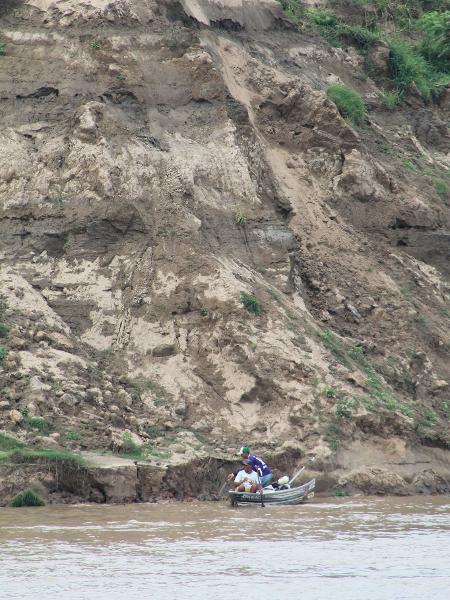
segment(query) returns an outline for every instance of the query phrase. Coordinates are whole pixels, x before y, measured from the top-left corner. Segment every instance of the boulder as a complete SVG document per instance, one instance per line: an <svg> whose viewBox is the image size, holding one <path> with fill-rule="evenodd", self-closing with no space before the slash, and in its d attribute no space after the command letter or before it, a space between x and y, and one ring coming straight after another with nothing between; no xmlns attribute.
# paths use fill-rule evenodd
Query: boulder
<svg viewBox="0 0 450 600"><path fill-rule="evenodd" d="M401 495L406 495L408 491L406 482L401 476L394 472L383 468L373 467L361 467L350 472L340 477L338 482L339 486L351 490L361 491L366 494L371 495L382 495L386 494Z"/></svg>
<svg viewBox="0 0 450 600"><path fill-rule="evenodd" d="M415 476L412 483L415 493L424 494L446 494L450 492L450 481L443 476L432 469L425 469Z"/></svg>

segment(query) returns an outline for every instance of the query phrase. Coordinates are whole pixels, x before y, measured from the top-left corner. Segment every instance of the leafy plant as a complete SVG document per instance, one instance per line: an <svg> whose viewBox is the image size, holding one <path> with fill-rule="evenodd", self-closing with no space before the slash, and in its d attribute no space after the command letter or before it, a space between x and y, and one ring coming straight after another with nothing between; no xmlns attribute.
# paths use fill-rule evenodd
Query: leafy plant
<svg viewBox="0 0 450 600"><path fill-rule="evenodd" d="M6 455L1 458L2 462L25 463L33 464L38 463L50 464L55 463L62 463L74 465L84 465L85 463L82 456L65 451L40 449L21 447L11 449Z"/></svg>
<svg viewBox="0 0 450 600"><path fill-rule="evenodd" d="M39 431L42 435L47 436L50 430L50 426L47 420L41 417L26 417L26 423L29 428Z"/></svg>
<svg viewBox="0 0 450 600"><path fill-rule="evenodd" d="M301 0L279 0L282 7L287 16L294 20L294 21L298 22L303 14L304 10L303 8L303 4Z"/></svg>
<svg viewBox="0 0 450 600"><path fill-rule="evenodd" d="M347 85L335 84L327 88L327 95L330 100L334 102L342 116L350 121L353 125L358 126L362 125L366 111L364 103L359 93Z"/></svg>
<svg viewBox="0 0 450 600"><path fill-rule="evenodd" d="M67 432L66 430L65 436L66 440L71 441L78 441L81 439L81 435L78 431L74 430L68 430Z"/></svg>
<svg viewBox="0 0 450 600"><path fill-rule="evenodd" d="M353 415L353 411L355 407L353 400L347 398L343 398L337 402L335 406L335 414L338 419L351 419Z"/></svg>
<svg viewBox="0 0 450 600"><path fill-rule="evenodd" d="M28 489L23 492L15 496L11 503L11 507L36 507L45 506L45 503L40 496L31 489Z"/></svg>
<svg viewBox="0 0 450 600"><path fill-rule="evenodd" d="M101 49L100 48L101 46L99 42L97 41L93 41L91 44L91 48L95 50Z"/></svg>
<svg viewBox="0 0 450 600"><path fill-rule="evenodd" d="M247 223L247 218L245 214L239 209L238 209L235 214L235 223L239 226L244 227Z"/></svg>
<svg viewBox="0 0 450 600"><path fill-rule="evenodd" d="M426 99L430 98L432 84L430 80L430 69L425 59L416 49L413 45L403 41L399 41L389 40L389 47L390 51L389 64L390 73L399 94L402 94L410 88L414 82L421 93Z"/></svg>
<svg viewBox="0 0 450 600"><path fill-rule="evenodd" d="M342 488L339 487L335 489L334 496L337 497L347 497L351 495L350 492Z"/></svg>
<svg viewBox="0 0 450 600"><path fill-rule="evenodd" d="M247 311L257 316L261 315L262 311L262 307L260 302L257 297L253 294L244 292L240 292L240 302L243 304Z"/></svg>
<svg viewBox="0 0 450 600"><path fill-rule="evenodd" d="M435 178L433 184L434 182L434 186L437 193L442 196L446 196L449 192L449 187L446 181L440 178Z"/></svg>
<svg viewBox="0 0 450 600"><path fill-rule="evenodd" d="M156 426L155 425L151 425L146 427L146 431L149 436L153 438L156 438L164 435L164 431L160 429Z"/></svg>
<svg viewBox="0 0 450 600"><path fill-rule="evenodd" d="M14 449L23 448L23 443L13 437L3 433L0 433L0 451L9 451Z"/></svg>
<svg viewBox="0 0 450 600"><path fill-rule="evenodd" d="M305 9L304 14L307 19L313 23L320 26L332 26L336 25L337 21L337 17L330 9L324 8L315 8L314 7Z"/></svg>
<svg viewBox="0 0 450 600"><path fill-rule="evenodd" d="M0 56L5 56L6 54L6 46L4 44L0 44Z"/></svg>
<svg viewBox="0 0 450 600"><path fill-rule="evenodd" d="M401 102L401 93L397 90L392 91L383 91L380 93L380 97L383 107L390 111L394 111L398 107Z"/></svg>
<svg viewBox="0 0 450 600"><path fill-rule="evenodd" d="M1 346L0 344L0 364L3 362L6 357L8 353L8 349L4 346Z"/></svg>
<svg viewBox="0 0 450 600"><path fill-rule="evenodd" d="M424 34L422 40L421 51L425 58L439 70L445 72L450 71L450 9L443 12L432 11L424 14L418 23Z"/></svg>
<svg viewBox="0 0 450 600"><path fill-rule="evenodd" d="M7 325L3 323L0 323L0 338L7 338L9 334L9 329Z"/></svg>

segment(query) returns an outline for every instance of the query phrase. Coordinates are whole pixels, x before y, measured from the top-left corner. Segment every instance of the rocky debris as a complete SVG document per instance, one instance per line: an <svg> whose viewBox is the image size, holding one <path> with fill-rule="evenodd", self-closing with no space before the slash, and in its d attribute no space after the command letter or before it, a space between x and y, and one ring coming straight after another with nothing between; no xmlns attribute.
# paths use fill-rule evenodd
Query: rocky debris
<svg viewBox="0 0 450 600"><path fill-rule="evenodd" d="M408 488L407 483L401 476L396 473L383 468L373 467L365 467L367 468L356 469L351 471L347 474L343 475L338 481L338 485L343 488L353 491L361 491L366 494L371 495L383 494L402 495L406 495Z"/></svg>
<svg viewBox="0 0 450 600"><path fill-rule="evenodd" d="M392 185L389 176L381 165L368 160L368 158L363 156L360 151L353 149L350 153L345 155L341 174L333 181L333 188L337 199L348 201L349 198L358 202L367 203L379 202L383 201L392 190Z"/></svg>
<svg viewBox="0 0 450 600"><path fill-rule="evenodd" d="M440 151L446 153L450 152L450 130L446 122L427 109L418 111L415 116L415 132L420 141L428 145L436 148Z"/></svg>
<svg viewBox="0 0 450 600"><path fill-rule="evenodd" d="M415 493L434 494L444 494L449 493L450 487L450 481L440 474L431 469L426 469L417 474L413 479L412 483Z"/></svg>
<svg viewBox="0 0 450 600"><path fill-rule="evenodd" d="M264 31L276 28L283 24L287 28L291 28L292 25L285 16L278 2L271 0L237 0L233 2L224 3L217 0L181 0L181 4L186 14L200 23L204 25L219 26L233 30L240 29Z"/></svg>

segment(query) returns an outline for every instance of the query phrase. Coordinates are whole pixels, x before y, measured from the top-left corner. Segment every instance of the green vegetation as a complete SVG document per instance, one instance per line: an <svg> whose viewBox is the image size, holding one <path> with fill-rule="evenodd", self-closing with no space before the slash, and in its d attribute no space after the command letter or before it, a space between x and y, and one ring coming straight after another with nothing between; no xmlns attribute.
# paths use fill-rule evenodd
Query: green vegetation
<svg viewBox="0 0 450 600"><path fill-rule="evenodd" d="M278 293L274 290L270 288L267 288L267 293L275 300L279 303L281 304L282 302L281 298Z"/></svg>
<svg viewBox="0 0 450 600"><path fill-rule="evenodd" d="M375 10L363 12L361 25L352 24L343 20L329 8L305 8L300 0L279 0L287 15L303 27L312 27L331 45L337 47L353 46L365 59L365 68L370 75L376 78L370 58L370 50L381 43L386 45L390 50L389 67L389 77L392 87L391 94L382 98L383 104L388 110L394 110L401 102L405 93L415 84L425 99L429 100L437 96L450 81L450 9L438 0L351 0L355 6L372 5Z"/></svg>
<svg viewBox="0 0 450 600"><path fill-rule="evenodd" d="M432 79L432 73L427 61L423 58L412 44L404 41L389 40L390 57L389 62L390 74L398 93L402 95L410 88L413 83L415 84L425 99L429 99L434 83Z"/></svg>
<svg viewBox="0 0 450 600"><path fill-rule="evenodd" d="M21 448L25 445L15 438L4 433L0 433L0 451L8 451Z"/></svg>
<svg viewBox="0 0 450 600"><path fill-rule="evenodd" d="M153 438L161 437L164 436L164 431L153 425L149 425L151 426L147 426L145 430L148 435Z"/></svg>
<svg viewBox="0 0 450 600"><path fill-rule="evenodd" d="M36 448L27 448L22 444L4 452L0 452L0 462L16 464L17 463L38 464L55 465L60 464L82 466L86 463L81 456L66 451L48 450Z"/></svg>
<svg viewBox="0 0 450 600"><path fill-rule="evenodd" d="M71 441L78 441L81 439L81 435L78 431L74 430L68 430L67 432L66 430L65 436L66 440Z"/></svg>
<svg viewBox="0 0 450 600"><path fill-rule="evenodd" d="M419 418L416 422L415 427L416 434L420 437L426 437L427 431L430 427L432 427L436 424L438 419L436 413L430 409L426 409Z"/></svg>
<svg viewBox="0 0 450 600"><path fill-rule="evenodd" d="M0 44L0 56L5 56L6 54L6 46L4 44Z"/></svg>
<svg viewBox="0 0 450 600"><path fill-rule="evenodd" d="M435 178L433 182L434 184L435 189L438 194L442 196L445 196L449 194L449 186L446 181L440 178Z"/></svg>
<svg viewBox="0 0 450 600"><path fill-rule="evenodd" d="M140 376L133 379L129 379L127 383L129 392L134 400L140 400L142 392L151 391L155 396L155 403L164 404L170 400L173 395L161 385L159 383L155 382L148 378Z"/></svg>
<svg viewBox="0 0 450 600"><path fill-rule="evenodd" d="M91 48L95 50L101 49L100 48L101 46L99 42L97 41L93 41L91 44Z"/></svg>
<svg viewBox="0 0 450 600"><path fill-rule="evenodd" d="M303 14L304 10L301 0L279 0L282 7L287 16L296 22L298 22Z"/></svg>
<svg viewBox="0 0 450 600"><path fill-rule="evenodd" d="M0 345L0 364L3 362L6 357L8 353L8 349L4 346Z"/></svg>
<svg viewBox="0 0 450 600"><path fill-rule="evenodd" d="M350 87L345 85L336 84L328 87L327 92L328 98L334 102L342 116L356 126L361 126L363 123L366 110L360 94Z"/></svg>
<svg viewBox="0 0 450 600"><path fill-rule="evenodd" d="M339 487L335 489L334 496L337 497L347 497L351 495L348 491L342 488Z"/></svg>
<svg viewBox="0 0 450 600"><path fill-rule="evenodd" d="M348 348L328 329L317 331L318 336L327 349L333 353L338 362L348 368L358 368L365 372L369 398L364 398L363 403L368 410L375 411L382 408L392 411L396 411L406 416L412 416L413 412L411 407L405 404L400 403L399 399L394 395L386 385L382 377L370 363L365 356L364 350L360 345L355 345ZM358 405L358 400L342 397L338 390L333 388L327 388L323 391L328 397L337 398L338 400L335 405L335 410L336 416L340 419L347 419L351 418L353 411Z"/></svg>
<svg viewBox="0 0 450 600"><path fill-rule="evenodd" d="M50 430L50 426L47 420L41 417L26 417L25 420L27 427L33 430L36 430L44 436L48 436Z"/></svg>
<svg viewBox="0 0 450 600"><path fill-rule="evenodd" d="M401 161L404 167L411 171L416 172L418 172L418 170L414 163L410 160L405 158L401 158Z"/></svg>
<svg viewBox="0 0 450 600"><path fill-rule="evenodd" d="M336 417L340 420L347 419L347 420L351 419L353 415L353 411L357 408L357 402L353 399L344 397L339 399L335 406L335 413Z"/></svg>
<svg viewBox="0 0 450 600"><path fill-rule="evenodd" d="M432 11L423 15L419 21L419 26L423 32L421 51L423 55L434 67L443 72L450 72L450 9L443 12Z"/></svg>
<svg viewBox="0 0 450 600"><path fill-rule="evenodd" d="M450 400L444 400L442 405L442 409L448 420L450 420Z"/></svg>
<svg viewBox="0 0 450 600"><path fill-rule="evenodd" d="M395 90L393 91L384 91L380 93L380 97L383 107L390 111L395 110L401 102L401 93Z"/></svg>
<svg viewBox="0 0 450 600"><path fill-rule="evenodd" d="M9 329L7 325L3 323L0 323L0 338L7 338L9 334Z"/></svg>
<svg viewBox="0 0 450 600"><path fill-rule="evenodd" d="M155 450L151 444L143 444L142 446L138 446L134 441L130 432L127 431L122 434L122 446L117 449L117 453L125 457L132 458L136 460L146 460L151 456L166 459L170 458L170 452ZM158 437L162 432L161 432L155 428L153 429L154 437ZM152 430L149 427L147 431Z"/></svg>
<svg viewBox="0 0 450 600"><path fill-rule="evenodd" d="M331 351L339 362L344 366L349 367L351 363L350 362L346 351L344 347L338 338L328 329L318 330L317 333L318 336L327 349Z"/></svg>
<svg viewBox="0 0 450 600"><path fill-rule="evenodd" d="M137 445L134 441L132 437L130 432L124 432L122 435L123 447L120 449L120 453L134 458L141 458L143 453L142 448Z"/></svg>
<svg viewBox="0 0 450 600"><path fill-rule="evenodd" d="M11 502L10 506L15 508L20 507L36 507L45 506L45 503L40 496L31 489L28 489L23 492L14 497L14 498Z"/></svg>
<svg viewBox="0 0 450 600"><path fill-rule="evenodd" d="M235 214L235 223L239 226L243 227L247 224L247 220L248 220L246 216L241 210L242 209L238 209Z"/></svg>
<svg viewBox="0 0 450 600"><path fill-rule="evenodd" d="M244 292L240 292L240 302L243 304L247 311L257 316L262 315L262 307L260 302L257 297L253 294Z"/></svg>

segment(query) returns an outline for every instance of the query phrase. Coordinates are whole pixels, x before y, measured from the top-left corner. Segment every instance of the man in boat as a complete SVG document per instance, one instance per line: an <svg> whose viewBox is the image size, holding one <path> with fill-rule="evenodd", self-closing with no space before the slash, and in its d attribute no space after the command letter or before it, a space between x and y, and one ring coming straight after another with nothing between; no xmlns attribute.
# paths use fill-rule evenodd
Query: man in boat
<svg viewBox="0 0 450 600"><path fill-rule="evenodd" d="M234 480L235 491L239 492L256 493L260 489L259 480L258 474L253 470L253 466L252 462L248 459L243 461L243 469L239 470Z"/></svg>
<svg viewBox="0 0 450 600"><path fill-rule="evenodd" d="M263 460L262 458L256 456L251 454L249 447L244 446L240 449L239 453L243 460L248 460L251 462L253 470L258 474L260 478L260 482L262 487L268 486L274 476L271 470ZM237 474L238 470L228 475L229 480L233 479Z"/></svg>

